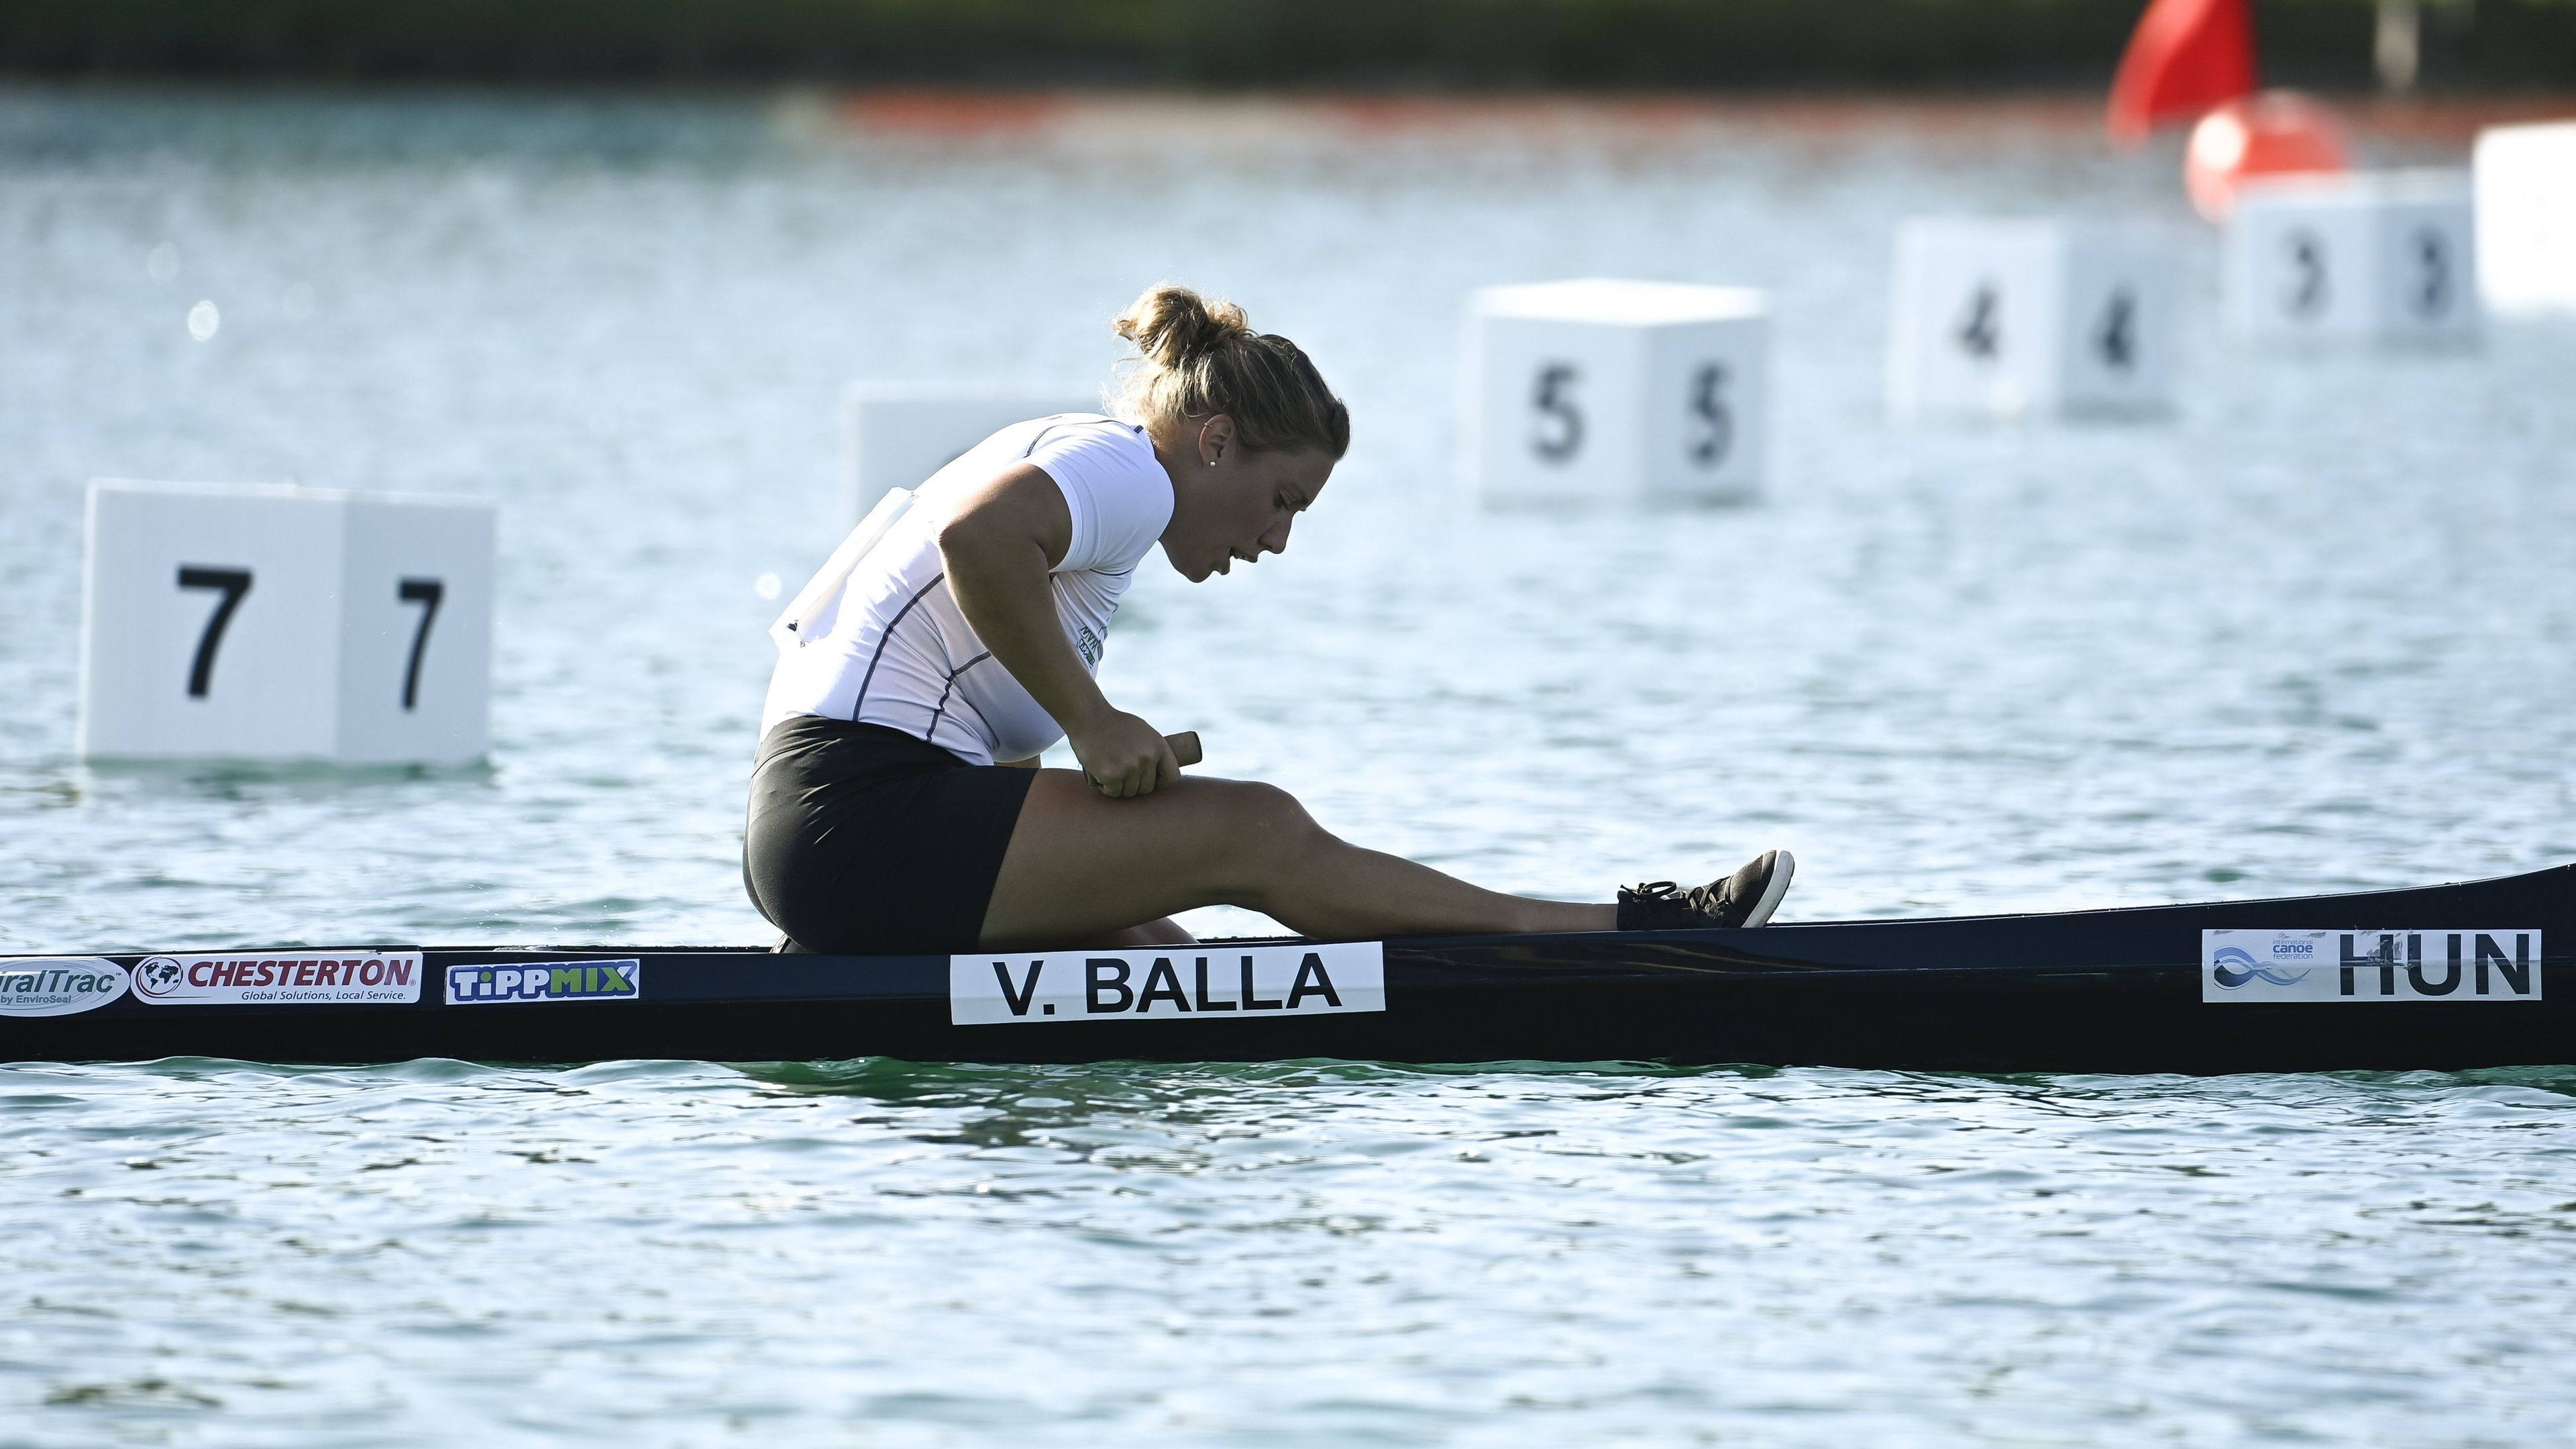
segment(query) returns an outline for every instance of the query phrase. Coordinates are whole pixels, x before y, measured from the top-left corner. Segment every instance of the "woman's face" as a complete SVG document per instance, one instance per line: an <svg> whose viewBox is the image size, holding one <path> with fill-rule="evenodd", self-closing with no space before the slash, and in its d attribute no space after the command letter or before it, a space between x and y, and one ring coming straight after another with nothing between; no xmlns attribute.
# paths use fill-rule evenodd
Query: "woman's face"
<svg viewBox="0 0 2576 1449"><path fill-rule="evenodd" d="M1330 475L1334 461L1317 449L1248 452L1235 443L1231 421L1221 416L1195 430L1196 458L1184 454L1176 483L1174 515L1161 540L1169 563L1193 583L1229 571L1233 561L1255 562L1262 553L1278 553L1286 549L1295 516L1313 503Z"/></svg>

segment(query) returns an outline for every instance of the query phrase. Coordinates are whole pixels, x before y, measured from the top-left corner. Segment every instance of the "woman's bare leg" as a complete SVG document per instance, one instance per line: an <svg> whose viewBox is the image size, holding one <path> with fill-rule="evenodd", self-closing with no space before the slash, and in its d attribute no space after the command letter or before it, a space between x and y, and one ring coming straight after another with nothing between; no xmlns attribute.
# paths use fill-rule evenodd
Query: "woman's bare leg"
<svg viewBox="0 0 2576 1449"><path fill-rule="evenodd" d="M1606 930L1615 926L1615 906L1544 901L1485 890L1408 860L1350 845L1324 831L1291 796L1271 785L1190 777L1133 800L1105 799L1076 771L1042 770L1033 782L1002 863L979 942L987 948L1058 945L1100 939L1199 905L1232 904L1264 912L1302 935L1349 938L1439 934Z"/></svg>

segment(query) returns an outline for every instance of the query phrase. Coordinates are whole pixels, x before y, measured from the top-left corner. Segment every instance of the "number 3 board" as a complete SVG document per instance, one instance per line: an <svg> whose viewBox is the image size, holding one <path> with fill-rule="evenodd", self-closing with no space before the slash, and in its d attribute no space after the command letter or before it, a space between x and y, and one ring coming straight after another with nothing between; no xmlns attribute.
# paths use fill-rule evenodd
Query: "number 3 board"
<svg viewBox="0 0 2576 1449"><path fill-rule="evenodd" d="M80 752L88 758L312 759L348 763L469 763L487 753L495 509L483 500L350 493L279 485L221 486L97 481L90 486L82 648Z"/></svg>
<svg viewBox="0 0 2576 1449"><path fill-rule="evenodd" d="M2225 273L2229 326L2237 336L2260 344L2310 341L2461 342L2475 338L2480 328L2474 215L2468 178L2461 172L2417 171L2267 178L2243 188L2226 234Z"/></svg>

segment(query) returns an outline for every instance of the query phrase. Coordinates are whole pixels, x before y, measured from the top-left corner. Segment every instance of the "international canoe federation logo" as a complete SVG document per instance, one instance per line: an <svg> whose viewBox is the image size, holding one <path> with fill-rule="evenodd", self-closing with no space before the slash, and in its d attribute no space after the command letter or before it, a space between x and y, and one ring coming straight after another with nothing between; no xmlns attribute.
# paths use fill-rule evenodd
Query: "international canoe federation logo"
<svg viewBox="0 0 2576 1449"><path fill-rule="evenodd" d="M2211 959L2212 977L2220 987L2231 991L2241 989L2258 978L2277 986L2292 986L2308 976L2309 968L2303 967L2294 971L2283 970L2258 962L2253 955L2240 947L2226 946L2214 952Z"/></svg>
<svg viewBox="0 0 2576 1449"><path fill-rule="evenodd" d="M168 996L179 987L183 979L183 966L176 959L165 956L156 956L145 959L134 968L134 988L139 995L150 997Z"/></svg>

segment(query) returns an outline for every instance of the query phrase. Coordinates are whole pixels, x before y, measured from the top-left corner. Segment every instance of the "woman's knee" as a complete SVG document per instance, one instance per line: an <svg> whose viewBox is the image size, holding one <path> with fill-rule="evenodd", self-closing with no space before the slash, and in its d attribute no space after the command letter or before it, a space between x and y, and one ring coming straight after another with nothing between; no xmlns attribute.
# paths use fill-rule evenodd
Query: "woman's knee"
<svg viewBox="0 0 2576 1449"><path fill-rule="evenodd" d="M1230 817L1228 835L1236 845L1234 864L1246 874L1248 884L1266 881L1282 870L1293 869L1300 860L1332 839L1294 796L1282 788L1262 782L1225 782L1229 790L1220 805Z"/></svg>

